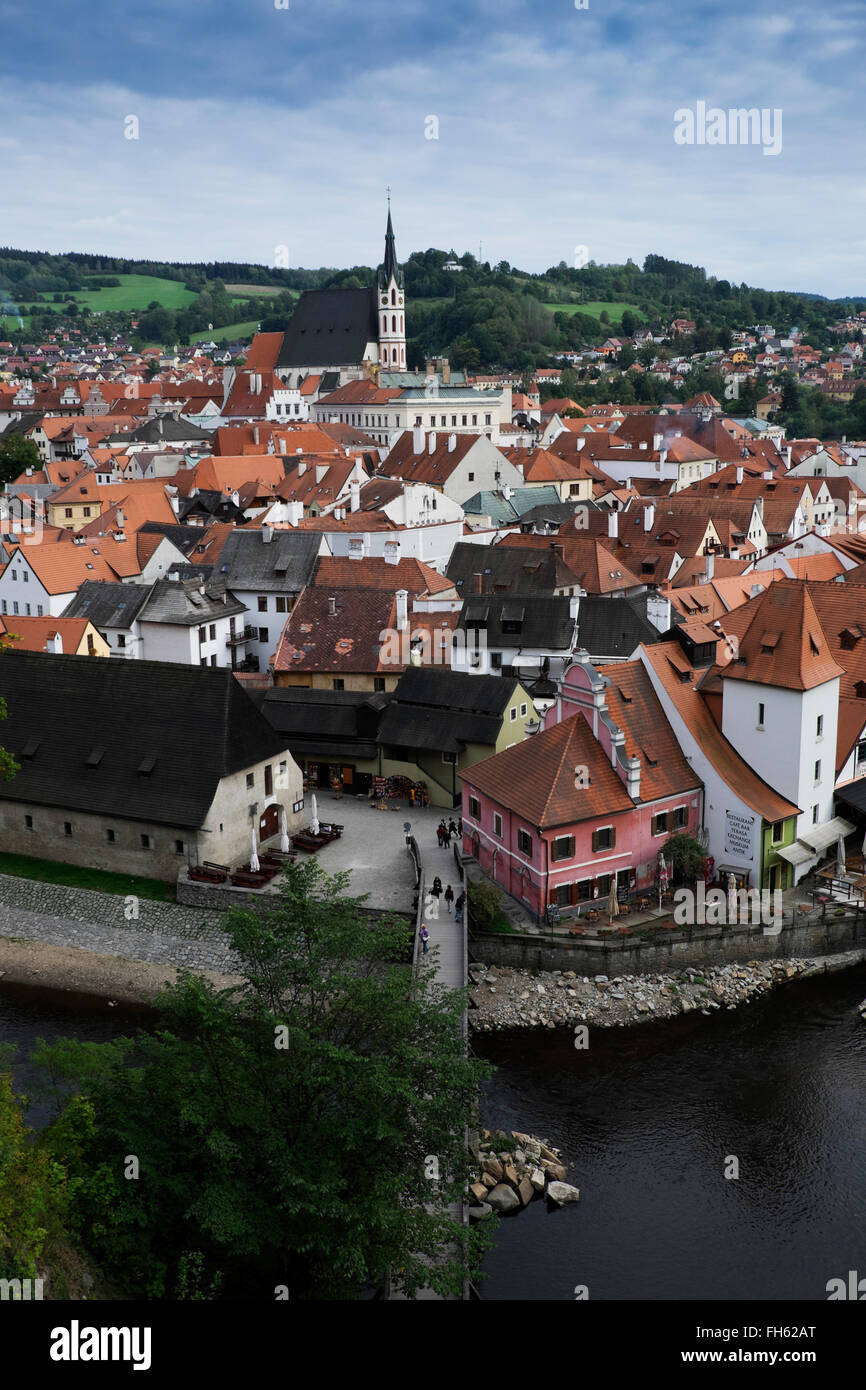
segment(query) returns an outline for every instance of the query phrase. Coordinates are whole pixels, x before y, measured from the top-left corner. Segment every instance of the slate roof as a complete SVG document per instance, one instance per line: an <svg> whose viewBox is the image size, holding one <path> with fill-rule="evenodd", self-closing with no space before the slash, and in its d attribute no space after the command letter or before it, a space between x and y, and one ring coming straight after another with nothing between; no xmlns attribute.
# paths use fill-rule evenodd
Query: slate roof
<svg viewBox="0 0 866 1390"><path fill-rule="evenodd" d="M641 643L652 643L659 640L659 632L646 617L647 594L625 597L588 595L580 599L577 623L577 645L587 650L591 657L626 657L631 655ZM677 621L678 615L672 613L672 623Z"/></svg>
<svg viewBox="0 0 866 1390"><path fill-rule="evenodd" d="M347 691L316 690L294 687L270 687L258 701L263 714L270 724L288 743L294 754L306 756L372 758L377 754L376 734L382 712L390 702L391 696L382 692L370 693Z"/></svg>
<svg viewBox="0 0 866 1390"><path fill-rule="evenodd" d="M301 295L285 333L276 364L277 368L309 366L337 367L361 362L368 342L378 343L378 327L376 293L372 288L348 289L333 288L306 291Z"/></svg>
<svg viewBox="0 0 866 1390"><path fill-rule="evenodd" d="M458 753L469 743L495 745L507 706L514 699L517 682L509 678L458 673L438 667L408 667L392 693L392 700L380 723L378 743Z"/></svg>
<svg viewBox="0 0 866 1390"><path fill-rule="evenodd" d="M3 741L21 766L12 781L0 783L0 799L191 829L202 827L221 778L287 752L284 739L275 733L228 669L140 661L98 660L85 656L40 654L13 650L4 654L3 689L9 713L3 727ZM150 772L140 770L150 759L154 761ZM24 749L35 749L32 756L23 757ZM98 766L87 766L100 753Z"/></svg>
<svg viewBox="0 0 866 1390"><path fill-rule="evenodd" d="M551 597L531 594L527 595L510 595L504 599L497 596L466 596L457 626L460 631L483 625L488 646L512 648L542 648L554 651L571 650L576 625L570 615L570 601L568 597ZM520 632L506 631L506 626L520 623Z"/></svg>
<svg viewBox="0 0 866 1390"><path fill-rule="evenodd" d="M150 596L139 616L142 621L181 625L191 627L220 618L235 616L246 612L245 606L232 595L224 592L213 592L208 586L203 591L198 581L160 579L152 587Z"/></svg>
<svg viewBox="0 0 866 1390"><path fill-rule="evenodd" d="M494 524L502 525L513 524L532 513L535 507L546 515L563 506L562 518L569 516L574 512L574 504L561 504L556 487L551 484L512 490L508 498L501 491L482 490L461 504L466 515L478 515L489 516Z"/></svg>
<svg viewBox="0 0 866 1390"><path fill-rule="evenodd" d="M123 445L134 443L151 443L205 440L211 441L213 433L187 421L168 414L147 421L132 431L109 436L109 443Z"/></svg>
<svg viewBox="0 0 866 1390"><path fill-rule="evenodd" d="M223 577L227 587L234 591L260 590L264 592L297 593L310 583L321 543L320 534L297 531L274 531L270 542L263 541L261 530L247 531L234 530L229 534L222 549L215 573Z"/></svg>
<svg viewBox="0 0 866 1390"><path fill-rule="evenodd" d="M90 620L99 631L105 628L129 628L139 616L151 593L151 586L144 584L122 583L88 580L82 584L62 615L67 618L85 618Z"/></svg>

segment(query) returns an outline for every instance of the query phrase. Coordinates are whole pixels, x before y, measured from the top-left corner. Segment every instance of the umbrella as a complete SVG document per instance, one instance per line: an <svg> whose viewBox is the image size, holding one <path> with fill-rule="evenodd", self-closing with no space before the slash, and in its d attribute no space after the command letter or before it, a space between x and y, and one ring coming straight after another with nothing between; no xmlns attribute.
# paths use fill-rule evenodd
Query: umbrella
<svg viewBox="0 0 866 1390"><path fill-rule="evenodd" d="M658 886L659 910L661 910L662 898L664 892L667 886L668 878L668 868L663 853L659 850L657 871L658 877Z"/></svg>
<svg viewBox="0 0 866 1390"><path fill-rule="evenodd" d="M837 843L837 855L836 876L839 878L844 878L847 871L845 841L844 836L840 833Z"/></svg>
<svg viewBox="0 0 866 1390"><path fill-rule="evenodd" d="M610 918L613 919L619 916L619 911L617 895L616 877L612 875L609 895L607 907L607 911Z"/></svg>
<svg viewBox="0 0 866 1390"><path fill-rule="evenodd" d="M311 823L311 834L318 836L320 828L317 811L317 799L314 792L311 799L312 818Z"/></svg>
<svg viewBox="0 0 866 1390"><path fill-rule="evenodd" d="M864 833L863 843L861 848L861 852L865 858L866 856L866 833Z"/></svg>
<svg viewBox="0 0 866 1390"><path fill-rule="evenodd" d="M260 863L257 852L255 828L251 828L251 841L250 872L258 872L260 869Z"/></svg>
<svg viewBox="0 0 866 1390"><path fill-rule="evenodd" d="M735 875L730 871L727 876L727 898L728 920L729 924L737 922L737 888Z"/></svg>
<svg viewBox="0 0 866 1390"><path fill-rule="evenodd" d="M290 843L287 830L287 820L285 807L281 807L280 818L280 851L283 853L288 853L290 849Z"/></svg>

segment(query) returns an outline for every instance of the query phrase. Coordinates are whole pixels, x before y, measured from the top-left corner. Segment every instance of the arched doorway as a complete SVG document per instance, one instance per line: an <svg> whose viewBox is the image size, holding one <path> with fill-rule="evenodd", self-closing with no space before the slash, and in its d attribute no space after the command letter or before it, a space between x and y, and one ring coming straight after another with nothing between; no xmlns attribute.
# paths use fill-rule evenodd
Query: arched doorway
<svg viewBox="0 0 866 1390"><path fill-rule="evenodd" d="M260 843L271 838L279 833L280 815L281 808L279 803L274 803L266 807L259 819L258 834L258 839Z"/></svg>

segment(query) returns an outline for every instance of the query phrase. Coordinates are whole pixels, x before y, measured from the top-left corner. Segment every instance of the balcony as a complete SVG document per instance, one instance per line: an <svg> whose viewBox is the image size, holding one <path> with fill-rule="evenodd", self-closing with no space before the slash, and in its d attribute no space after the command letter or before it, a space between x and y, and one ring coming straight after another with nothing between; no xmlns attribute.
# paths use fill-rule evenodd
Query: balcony
<svg viewBox="0 0 866 1390"><path fill-rule="evenodd" d="M239 631L232 631L226 640L226 646L230 648L238 646L250 641L254 640L254 629L249 624Z"/></svg>

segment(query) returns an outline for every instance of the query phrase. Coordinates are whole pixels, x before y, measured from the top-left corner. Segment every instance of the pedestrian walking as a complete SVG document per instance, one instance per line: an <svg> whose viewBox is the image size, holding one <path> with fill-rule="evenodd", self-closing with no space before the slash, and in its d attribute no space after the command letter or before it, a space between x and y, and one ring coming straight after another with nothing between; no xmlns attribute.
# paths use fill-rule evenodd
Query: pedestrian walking
<svg viewBox="0 0 866 1390"><path fill-rule="evenodd" d="M432 887L430 891L434 896L438 898L442 892L442 883L440 878L437 874L434 878Z"/></svg>
<svg viewBox="0 0 866 1390"><path fill-rule="evenodd" d="M444 846L446 849L450 848L451 840L451 833L447 826L444 830Z"/></svg>
<svg viewBox="0 0 866 1390"><path fill-rule="evenodd" d="M437 828L437 836L440 848L444 847L447 829L443 818L440 822Z"/></svg>
<svg viewBox="0 0 866 1390"><path fill-rule="evenodd" d="M463 822L462 817L458 818L457 831L458 835L462 840L463 832Z"/></svg>
<svg viewBox="0 0 866 1390"><path fill-rule="evenodd" d="M454 901L454 894L452 886L449 884L444 893L444 897L449 915L451 914L452 904Z"/></svg>
<svg viewBox="0 0 866 1390"><path fill-rule="evenodd" d="M420 934L420 938L422 945L422 953L426 954L428 950L429 937L429 933L426 925L423 925Z"/></svg>
<svg viewBox="0 0 866 1390"><path fill-rule="evenodd" d="M455 921L461 923L463 919L464 908L466 899L466 892L462 890L456 901L455 908Z"/></svg>
<svg viewBox="0 0 866 1390"><path fill-rule="evenodd" d="M458 827L453 818L450 818L448 826L449 833L452 837L457 836L458 832Z"/></svg>

